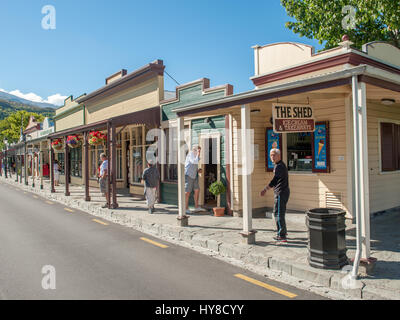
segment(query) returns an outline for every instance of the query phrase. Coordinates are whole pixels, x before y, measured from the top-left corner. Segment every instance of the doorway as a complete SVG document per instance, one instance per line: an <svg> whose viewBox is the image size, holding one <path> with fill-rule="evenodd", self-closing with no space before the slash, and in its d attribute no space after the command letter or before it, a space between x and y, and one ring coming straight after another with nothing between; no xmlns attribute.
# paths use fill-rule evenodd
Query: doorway
<svg viewBox="0 0 400 320"><path fill-rule="evenodd" d="M126 160L125 171L126 169L125 174L126 179L125 182L126 182L125 185L126 188L130 188L130 183L131 179L130 174L130 158L131 154L130 147L130 141L128 140L127 139L125 147L126 153L126 157L125 162Z"/></svg>
<svg viewBox="0 0 400 320"><path fill-rule="evenodd" d="M215 136L206 135L206 136L201 137L201 145L202 149L201 164L202 173L199 180L200 188L200 203L204 208L209 209L220 205L220 196L216 197L212 194L209 190L210 185L215 182L220 180L220 139L219 135Z"/></svg>

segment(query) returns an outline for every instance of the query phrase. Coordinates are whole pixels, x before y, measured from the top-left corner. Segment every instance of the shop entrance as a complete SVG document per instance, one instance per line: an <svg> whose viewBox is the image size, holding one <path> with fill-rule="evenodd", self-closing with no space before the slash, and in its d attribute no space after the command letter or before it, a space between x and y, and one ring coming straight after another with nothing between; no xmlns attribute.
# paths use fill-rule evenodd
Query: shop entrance
<svg viewBox="0 0 400 320"><path fill-rule="evenodd" d="M131 179L130 174L130 158L131 154L130 149L130 140L126 141L125 149L126 151L126 157L125 162L126 160L125 171L126 169L125 174L126 179L125 182L125 187L128 188L130 187L130 183Z"/></svg>
<svg viewBox="0 0 400 320"><path fill-rule="evenodd" d="M212 183L220 179L220 145L220 140L219 136L205 136L200 139L201 143L202 150L201 155L201 165L202 173L199 180L200 188L200 197L199 201L202 206L206 208L212 208L218 206L219 199L209 192L209 188Z"/></svg>

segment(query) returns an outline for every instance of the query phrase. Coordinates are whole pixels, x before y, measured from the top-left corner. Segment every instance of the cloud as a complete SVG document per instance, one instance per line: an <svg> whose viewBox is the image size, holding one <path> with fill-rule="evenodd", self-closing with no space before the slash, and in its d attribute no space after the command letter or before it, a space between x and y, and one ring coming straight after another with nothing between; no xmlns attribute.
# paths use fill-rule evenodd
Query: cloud
<svg viewBox="0 0 400 320"><path fill-rule="evenodd" d="M35 102L44 102L42 98L34 93L29 93L25 94L20 91L21 90L16 90L9 92L11 94L21 98Z"/></svg>
<svg viewBox="0 0 400 320"><path fill-rule="evenodd" d="M49 103L58 106L63 105L64 101L67 97L68 96L62 96L62 95L58 93L53 95L48 96L47 99L44 99L40 96L32 92L30 93L23 93L19 90L18 89L8 92L4 89L0 89L0 91L2 91L16 96L24 99L39 103Z"/></svg>
<svg viewBox="0 0 400 320"><path fill-rule="evenodd" d="M64 100L68 97L67 96L63 96L57 93L57 94L49 96L46 101L48 103L50 103L59 106L64 104Z"/></svg>

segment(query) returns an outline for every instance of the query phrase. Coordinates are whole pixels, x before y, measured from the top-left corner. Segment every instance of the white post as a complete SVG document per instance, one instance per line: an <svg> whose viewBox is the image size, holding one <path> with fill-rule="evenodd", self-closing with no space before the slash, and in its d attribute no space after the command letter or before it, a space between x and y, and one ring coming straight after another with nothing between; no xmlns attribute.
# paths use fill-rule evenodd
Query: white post
<svg viewBox="0 0 400 320"><path fill-rule="evenodd" d="M184 122L184 118L180 116L177 120L177 124L178 162L177 167L178 165L178 222L178 226L188 226L188 216L186 216L185 189L185 151Z"/></svg>
<svg viewBox="0 0 400 320"><path fill-rule="evenodd" d="M250 244L255 243L255 232L252 228L252 196L251 175L252 167L250 162L253 161L252 157L252 153L250 149L251 145L250 122L250 105L241 105L241 145L242 167L242 194L243 230L241 233L243 237L245 243Z"/></svg>
<svg viewBox="0 0 400 320"><path fill-rule="evenodd" d="M360 177L360 145L359 147L360 142L359 135L360 137L359 122L359 113L358 90L358 80L357 76L353 76L352 81L352 88L353 110L353 121L354 137L353 135L354 143L354 183L355 202L356 218L356 242L357 246L351 275L353 279L356 279L358 275L358 270L360 262L362 247L361 222L361 199L360 192L361 188Z"/></svg>
<svg viewBox="0 0 400 320"><path fill-rule="evenodd" d="M358 92L358 100L360 108L359 123L359 141L360 151L359 149L360 157L360 193L361 197L360 205L362 244L362 254L361 258L366 259L370 258L370 220L369 197L369 182L368 149L367 115L366 88L366 84L359 81L357 90Z"/></svg>

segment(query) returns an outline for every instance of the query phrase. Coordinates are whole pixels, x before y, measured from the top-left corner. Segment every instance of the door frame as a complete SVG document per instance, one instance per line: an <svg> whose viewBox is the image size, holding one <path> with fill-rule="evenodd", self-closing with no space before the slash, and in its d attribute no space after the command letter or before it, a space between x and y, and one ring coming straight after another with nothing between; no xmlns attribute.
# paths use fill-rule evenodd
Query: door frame
<svg viewBox="0 0 400 320"><path fill-rule="evenodd" d="M206 148L205 147L205 141L209 139L217 139L217 181L221 181L221 134L218 130L218 132L200 132L199 139L199 145L203 151L201 156L199 165L202 170L202 174L199 177L199 184L200 188L199 199L199 205L204 207L205 203L205 190L204 186L205 170L204 156ZM220 194L217 198L217 206L220 207L221 202L221 198Z"/></svg>

